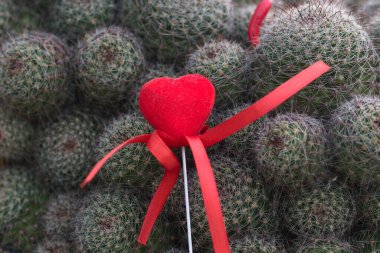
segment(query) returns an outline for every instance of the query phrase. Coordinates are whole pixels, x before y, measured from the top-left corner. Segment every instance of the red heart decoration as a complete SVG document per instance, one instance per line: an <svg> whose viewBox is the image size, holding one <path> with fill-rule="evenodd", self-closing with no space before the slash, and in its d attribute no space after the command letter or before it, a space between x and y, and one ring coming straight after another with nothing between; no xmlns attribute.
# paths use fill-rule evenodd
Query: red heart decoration
<svg viewBox="0 0 380 253"><path fill-rule="evenodd" d="M183 141L183 136L191 136L198 135L211 113L215 100L215 89L211 82L206 78L197 74L190 74L177 78L169 78L165 77L153 79L145 84L142 88L139 97L140 110L149 123L157 130L159 130L169 135L178 141Z"/></svg>

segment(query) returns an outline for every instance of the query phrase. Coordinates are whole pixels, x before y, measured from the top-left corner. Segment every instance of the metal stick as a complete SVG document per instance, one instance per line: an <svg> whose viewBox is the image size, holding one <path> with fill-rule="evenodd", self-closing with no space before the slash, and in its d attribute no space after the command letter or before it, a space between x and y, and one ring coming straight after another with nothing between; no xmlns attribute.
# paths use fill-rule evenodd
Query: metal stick
<svg viewBox="0 0 380 253"><path fill-rule="evenodd" d="M191 225L190 208L189 197L188 186L187 171L186 156L185 147L182 147L182 155L183 171L184 185L185 195L186 211L187 229L188 237L189 253L193 253L192 242Z"/></svg>

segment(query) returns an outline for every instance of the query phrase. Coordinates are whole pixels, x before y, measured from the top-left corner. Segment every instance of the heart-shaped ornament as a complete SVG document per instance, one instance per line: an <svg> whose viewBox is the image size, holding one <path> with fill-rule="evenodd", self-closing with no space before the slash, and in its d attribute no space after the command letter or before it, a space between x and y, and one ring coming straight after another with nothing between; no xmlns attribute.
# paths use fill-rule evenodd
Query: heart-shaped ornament
<svg viewBox="0 0 380 253"><path fill-rule="evenodd" d="M191 74L176 78L168 78L166 77L154 79L148 82L142 87L139 98L140 109L143 115L154 128L167 134L179 142L183 142L183 136L189 136L198 135L201 130L204 126L212 111L215 100L215 89L211 82L206 78L197 74Z"/></svg>

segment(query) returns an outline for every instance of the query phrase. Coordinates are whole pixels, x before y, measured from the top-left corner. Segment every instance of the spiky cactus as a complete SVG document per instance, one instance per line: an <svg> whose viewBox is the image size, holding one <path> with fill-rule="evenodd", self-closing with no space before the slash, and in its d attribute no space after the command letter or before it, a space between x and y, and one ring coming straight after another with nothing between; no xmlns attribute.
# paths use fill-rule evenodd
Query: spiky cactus
<svg viewBox="0 0 380 253"><path fill-rule="evenodd" d="M363 230L354 233L351 239L351 242L355 248L357 252L364 253L373 253L380 252L380 234L378 231L372 230Z"/></svg>
<svg viewBox="0 0 380 253"><path fill-rule="evenodd" d="M142 189L151 181L162 174L161 169L155 159L143 144L133 144L128 146L127 146L114 155L104 166L100 173L100 176L103 181L110 183L118 183L125 184L132 189ZM143 134L151 133L152 129L143 117L132 114L125 114L113 120L106 128L101 136L100 136L96 150L96 158L99 160L115 147L121 143L132 137Z"/></svg>
<svg viewBox="0 0 380 253"><path fill-rule="evenodd" d="M66 241L72 241L72 235L74 230L73 219L79 207L79 199L77 195L73 193L66 194L60 194L48 202L43 218L45 235L49 238L61 238Z"/></svg>
<svg viewBox="0 0 380 253"><path fill-rule="evenodd" d="M251 235L243 238L231 241L231 249L233 253L285 253L286 251L282 242L274 238L270 238L266 236Z"/></svg>
<svg viewBox="0 0 380 253"><path fill-rule="evenodd" d="M287 9L263 28L261 42L254 53L252 65L252 71L257 87L256 94L260 97L267 93L299 72L317 61L322 60L333 69L328 73L322 76L300 92L282 106L279 110L290 110L325 116L342 102L358 94L379 94L379 89L375 83L376 77L376 69L379 65L379 58L367 33L345 9L331 1L312 0L298 7Z"/></svg>
<svg viewBox="0 0 380 253"><path fill-rule="evenodd" d="M272 179L280 185L294 189L296 189L303 185L312 183L325 174L327 157L326 152L326 132L322 123L318 120L302 114L280 114L273 118L268 118L260 125L257 133L258 137L256 142L250 145L254 145L256 160L260 173L264 175L268 180Z"/></svg>
<svg viewBox="0 0 380 253"><path fill-rule="evenodd" d="M109 106L116 105L132 96L134 91L133 88L144 68L144 57L141 47L133 34L126 30L121 28L112 26L100 29L86 35L83 41L79 44L76 61L78 79L78 85L89 102L96 104Z"/></svg>
<svg viewBox="0 0 380 253"><path fill-rule="evenodd" d="M213 156L211 161L218 189L226 227L229 236L232 237L242 234L249 233L253 231L264 232L276 230L277 226L273 208L266 192L252 169L243 164L239 164L225 157ZM189 173L189 184L191 215L191 221L194 249L198 252L209 251L212 247L211 238L204 207L203 199L198 178L195 169ZM169 199L167 212L172 214L175 218L181 232L183 241L187 240L186 235L185 203L183 191L181 184L177 184L176 190L172 193Z"/></svg>
<svg viewBox="0 0 380 253"><path fill-rule="evenodd" d="M96 191L88 195L84 201L82 206L76 216L75 221L75 235L77 242L78 249L82 252L91 252L95 253L102 252L113 252L117 253L130 252L164 252L167 242L166 240L168 235L164 229L166 227L158 221L155 227L146 247L138 246L137 239L145 213L145 208L132 193L122 190L116 190L114 191L106 190Z"/></svg>
<svg viewBox="0 0 380 253"><path fill-rule="evenodd" d="M197 73L209 78L215 87L216 93L216 98L215 105L217 109L224 109L229 108L233 105L249 100L249 90L247 68L247 61L248 63L247 52L237 43L224 40L219 41L212 41L199 48L188 57L185 69L189 73Z"/></svg>
<svg viewBox="0 0 380 253"><path fill-rule="evenodd" d="M313 240L298 241L292 252L299 253L351 253L353 249L349 243L347 242L341 241L338 239L311 239Z"/></svg>
<svg viewBox="0 0 380 253"><path fill-rule="evenodd" d="M68 39L72 40L77 39L84 35L85 33L94 29L97 27L106 25L111 22L115 14L115 8L116 6L113 0L93 0L89 1L75 0L57 0L52 9L52 16L54 20L52 24L53 28L60 33L64 34Z"/></svg>
<svg viewBox="0 0 380 253"><path fill-rule="evenodd" d="M15 249L21 250L25 252L30 252L35 246L37 242L42 236L42 225L40 222L39 218L43 211L44 203L46 199L46 195L31 176L27 173L25 168L8 168L0 170L0 244L12 246Z"/></svg>
<svg viewBox="0 0 380 253"><path fill-rule="evenodd" d="M55 189L64 189L77 188L95 162L94 157L94 148L101 126L101 121L95 116L76 110L68 111L59 116L44 127L39 134L38 143L38 149L36 153L36 160L41 172Z"/></svg>
<svg viewBox="0 0 380 253"><path fill-rule="evenodd" d="M56 239L50 240L52 239L47 239L42 242L38 244L36 250L33 251L33 253L61 253L76 252L70 247L72 247L69 243L64 240L60 239Z"/></svg>
<svg viewBox="0 0 380 253"><path fill-rule="evenodd" d="M331 118L329 125L329 129L331 141L335 154L336 158L335 168L351 181L357 183L374 183L380 181L380 97L357 97L343 104L335 111Z"/></svg>
<svg viewBox="0 0 380 253"><path fill-rule="evenodd" d="M59 110L69 96L68 71L68 63L69 59L67 49L64 43L57 37L51 34L36 32L22 34L2 44L2 48L0 56L0 98L8 106L24 115L32 118L37 117L46 116Z"/></svg>
<svg viewBox="0 0 380 253"><path fill-rule="evenodd" d="M28 157L31 150L33 133L33 127L26 121L20 119L9 111L3 108L0 108L0 158L8 160L19 161L24 159Z"/></svg>
<svg viewBox="0 0 380 253"><path fill-rule="evenodd" d="M342 186L332 185L322 185L314 189L298 191L295 195L288 196L288 200L284 203L284 212L283 217L290 232L304 238L310 238L314 237L327 238L334 236L339 237L349 230L353 222L356 211L353 199L349 191Z"/></svg>
<svg viewBox="0 0 380 253"><path fill-rule="evenodd" d="M143 38L144 44L150 58L156 58L161 61L165 61L182 60L186 54L187 54L198 45L202 45L205 41L215 38L221 33L226 31L230 14L230 0L211 0L207 1L187 0L170 0L164 2L160 0L123 0L124 11L122 18L124 24L134 30L136 34Z"/></svg>

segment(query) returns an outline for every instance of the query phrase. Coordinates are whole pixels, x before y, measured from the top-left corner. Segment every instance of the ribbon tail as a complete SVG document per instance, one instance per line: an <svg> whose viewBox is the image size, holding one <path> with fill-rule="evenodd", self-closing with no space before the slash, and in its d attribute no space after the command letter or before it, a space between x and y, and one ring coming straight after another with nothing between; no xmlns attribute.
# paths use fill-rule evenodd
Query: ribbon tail
<svg viewBox="0 0 380 253"><path fill-rule="evenodd" d="M82 188L87 184L92 181L94 177L98 174L100 170L109 159L116 153L121 149L127 145L134 143L147 143L151 135L149 134L144 134L146 135L142 135L134 137L122 143L112 150L99 161L93 168L89 173L80 186Z"/></svg>
<svg viewBox="0 0 380 253"><path fill-rule="evenodd" d="M262 24L270 10L272 6L272 1L270 0L262 0L258 5L254 12L254 13L250 21L248 29L248 36L250 40L254 47L256 47L260 42L260 32Z"/></svg>
<svg viewBox="0 0 380 253"><path fill-rule="evenodd" d="M243 110L234 116L215 127L209 130L200 137L205 147L209 147L226 138L253 122L260 118L274 109L318 78L323 74L330 70L330 67L322 61L318 61L275 89L252 105Z"/></svg>
<svg viewBox="0 0 380 253"><path fill-rule="evenodd" d="M224 222L221 205L219 198L217 187L211 166L209 159L204 146L201 140L198 136L186 137L192 151L194 157L199 178L206 211L208 221L213 244L214 251L217 253L231 253L230 249L228 239L226 228Z"/></svg>
<svg viewBox="0 0 380 253"><path fill-rule="evenodd" d="M165 173L163 178L149 206L137 241L141 244L146 245L150 235L155 223L165 204L171 192L175 185L179 175L180 169L180 164L174 153L171 150L160 137L157 132L153 132L149 141L147 144L149 150L161 164L165 169Z"/></svg>

